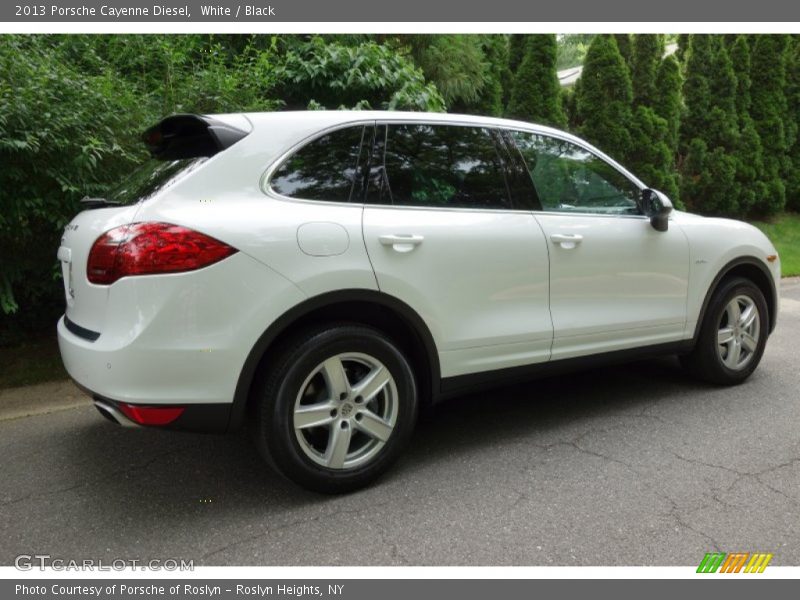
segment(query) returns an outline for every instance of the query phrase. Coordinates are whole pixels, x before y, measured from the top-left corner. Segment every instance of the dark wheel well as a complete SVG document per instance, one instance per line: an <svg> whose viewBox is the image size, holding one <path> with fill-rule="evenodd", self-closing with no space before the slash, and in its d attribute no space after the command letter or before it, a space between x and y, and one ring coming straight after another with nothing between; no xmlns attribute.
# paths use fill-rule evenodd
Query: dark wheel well
<svg viewBox="0 0 800 600"><path fill-rule="evenodd" d="M697 338L710 298L722 283L736 277L741 277L753 282L763 294L767 302L768 314L768 331L771 333L775 326L777 311L777 295L773 281L766 267L755 259L738 259L725 266L717 276L707 292L695 330L695 339Z"/></svg>
<svg viewBox="0 0 800 600"><path fill-rule="evenodd" d="M313 299L291 311L272 325L264 334L251 352L240 375L228 429L235 429L242 425L254 406L253 390L257 388L257 377L280 351L285 342L304 329L326 323L347 322L370 326L382 332L394 341L404 353L412 367L419 392L419 401L422 406L430 405L437 395L440 376L437 352L431 334L420 318L406 305L380 292L365 292L359 291L356 296L367 296L362 299L353 297L349 294L336 294L331 297Z"/></svg>

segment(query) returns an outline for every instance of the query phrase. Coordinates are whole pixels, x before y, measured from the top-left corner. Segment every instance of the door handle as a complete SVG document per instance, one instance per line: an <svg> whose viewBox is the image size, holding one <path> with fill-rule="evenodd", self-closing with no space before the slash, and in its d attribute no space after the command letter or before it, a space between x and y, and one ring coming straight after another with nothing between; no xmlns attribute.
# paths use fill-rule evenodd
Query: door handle
<svg viewBox="0 0 800 600"><path fill-rule="evenodd" d="M569 249L574 248L583 241L583 236L579 234L553 234L549 237L553 243L561 245L562 248Z"/></svg>
<svg viewBox="0 0 800 600"><path fill-rule="evenodd" d="M378 236L379 242L385 246L391 246L396 252L405 253L412 251L415 247L419 245L424 241L424 237L421 235L405 234L386 234Z"/></svg>

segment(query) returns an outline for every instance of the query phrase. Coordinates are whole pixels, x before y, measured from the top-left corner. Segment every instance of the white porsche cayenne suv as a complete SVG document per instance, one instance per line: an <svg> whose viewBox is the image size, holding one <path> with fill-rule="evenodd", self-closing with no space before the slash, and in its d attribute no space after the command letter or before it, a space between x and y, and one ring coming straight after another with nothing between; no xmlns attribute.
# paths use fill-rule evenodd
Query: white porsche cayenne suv
<svg viewBox="0 0 800 600"><path fill-rule="evenodd" d="M420 406L487 386L604 362L675 353L692 373L715 384L737 384L756 369L776 321L780 265L774 246L755 228L745 223L673 211L670 201L591 145L564 132L516 121L458 115L390 112L315 111L168 117L144 133L152 158L105 198L84 198L86 208L67 226L58 252L66 290L66 312L57 325L61 352L67 370L106 417L123 425L220 432L251 425L261 453L278 471L300 485L323 492L343 492L363 486L385 471L408 443Z"/></svg>

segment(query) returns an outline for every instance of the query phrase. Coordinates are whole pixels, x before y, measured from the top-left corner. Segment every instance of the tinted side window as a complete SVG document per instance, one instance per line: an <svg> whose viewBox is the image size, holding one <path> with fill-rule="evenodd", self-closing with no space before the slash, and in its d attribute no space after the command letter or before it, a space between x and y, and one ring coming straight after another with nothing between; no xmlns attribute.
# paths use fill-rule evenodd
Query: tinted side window
<svg viewBox="0 0 800 600"><path fill-rule="evenodd" d="M380 186L380 203L413 206L507 209L512 208L503 172L503 168L493 134L487 129L475 127L419 124L387 125L384 158L384 176Z"/></svg>
<svg viewBox="0 0 800 600"><path fill-rule="evenodd" d="M274 174L271 180L271 187L275 192L288 197L301 199L344 202L360 199L361 173L365 165L359 163L359 159L365 127L357 126L334 131L311 142L292 155Z"/></svg>
<svg viewBox="0 0 800 600"><path fill-rule="evenodd" d="M636 185L611 165L578 145L556 138L523 132L513 132L513 137L526 163L543 209L547 211L574 212L606 214L639 214L638 202L641 192Z"/></svg>

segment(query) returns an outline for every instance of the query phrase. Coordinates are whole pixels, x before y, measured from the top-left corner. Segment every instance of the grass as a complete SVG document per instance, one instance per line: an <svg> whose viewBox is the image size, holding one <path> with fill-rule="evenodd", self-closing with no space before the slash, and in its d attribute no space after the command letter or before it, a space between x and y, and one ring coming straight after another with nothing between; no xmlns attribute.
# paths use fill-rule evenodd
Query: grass
<svg viewBox="0 0 800 600"><path fill-rule="evenodd" d="M0 389L23 386L51 381L62 380L68 377L61 360L55 335L56 334L40 335L29 339L21 344L7 347L0 347Z"/></svg>
<svg viewBox="0 0 800 600"><path fill-rule="evenodd" d="M779 253L781 264L782 276L800 276L800 214L787 213L777 217L769 222L753 222L753 224L769 237Z"/></svg>

